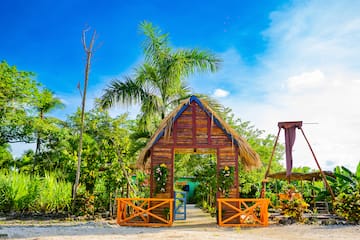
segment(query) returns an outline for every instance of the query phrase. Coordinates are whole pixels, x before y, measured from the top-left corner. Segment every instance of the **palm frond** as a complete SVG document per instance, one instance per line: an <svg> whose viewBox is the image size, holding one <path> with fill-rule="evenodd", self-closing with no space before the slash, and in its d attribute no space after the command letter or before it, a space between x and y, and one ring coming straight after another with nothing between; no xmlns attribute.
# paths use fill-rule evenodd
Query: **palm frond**
<svg viewBox="0 0 360 240"><path fill-rule="evenodd" d="M149 131L137 129L137 131L132 133L130 137L132 140L145 139L149 139L151 137L151 133Z"/></svg>
<svg viewBox="0 0 360 240"><path fill-rule="evenodd" d="M100 106L105 109L107 109L113 106L117 103L128 105L140 103L144 94L144 92L140 84L135 81L129 77L125 77L125 81L121 81L117 79L113 80L107 87L104 91L106 92L101 96L100 101Z"/></svg>
<svg viewBox="0 0 360 240"><path fill-rule="evenodd" d="M224 109L224 106L221 104L214 98L206 94L195 94L198 98L204 100L211 108L213 110L219 114L221 115L221 113Z"/></svg>
<svg viewBox="0 0 360 240"><path fill-rule="evenodd" d="M158 95L160 94L159 87L160 78L158 75L157 69L153 66L147 63L145 63L139 67L135 69L136 73L136 80L139 85L141 85L145 92L146 92L150 93L154 95Z"/></svg>
<svg viewBox="0 0 360 240"><path fill-rule="evenodd" d="M342 171L343 171L349 176L353 178L355 178L356 177L354 173L349 170L349 169L344 166L341 166Z"/></svg>
<svg viewBox="0 0 360 240"><path fill-rule="evenodd" d="M163 58L165 52L166 55L170 50L168 46L168 34L163 34L159 28L155 26L151 23L146 21L143 21L140 25L140 29L145 36L146 37L143 43L143 47L146 61L155 62L159 59Z"/></svg>
<svg viewBox="0 0 360 240"><path fill-rule="evenodd" d="M334 173L334 174L336 178L336 179L340 179L349 184L355 184L354 180L349 176L343 175L345 174Z"/></svg>
<svg viewBox="0 0 360 240"><path fill-rule="evenodd" d="M213 72L217 71L222 60L217 57L213 54L207 51L203 51L196 49L192 49L190 50L179 50L175 52L173 57L175 60L173 68L175 73L179 71L182 76L187 76L197 71L200 72L210 71Z"/></svg>

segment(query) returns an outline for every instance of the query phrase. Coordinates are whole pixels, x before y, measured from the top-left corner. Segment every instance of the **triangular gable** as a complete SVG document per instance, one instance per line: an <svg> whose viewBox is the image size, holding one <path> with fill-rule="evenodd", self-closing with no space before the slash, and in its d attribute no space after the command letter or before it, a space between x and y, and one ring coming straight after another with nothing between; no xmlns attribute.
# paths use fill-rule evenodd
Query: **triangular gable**
<svg viewBox="0 0 360 240"><path fill-rule="evenodd" d="M159 142L162 137L169 137L172 132L174 125L175 121L179 119L189 106L194 102L198 105L203 112L211 119L211 123L216 125L224 134L228 138L230 143L237 146L236 150L240 158L239 158L246 168L258 167L262 165L258 155L251 147L244 138L243 138L233 129L224 121L220 117L220 116L209 107L206 102L201 100L195 96L191 96L191 97L184 101L177 107L161 122L160 126L153 135L147 144L142 151L141 151L137 162L138 166L145 166L147 161L150 157L150 151L154 146L155 144ZM207 145L205 143L204 147Z"/></svg>
<svg viewBox="0 0 360 240"><path fill-rule="evenodd" d="M232 136L232 134L227 131L226 132L226 128L219 120L214 114L214 112L210 109L206 108L199 98L195 97L197 96L192 95L189 99L186 104L182 106L180 110L178 110L178 111L174 117L173 116L172 122L175 122L181 115L191 104L192 102L196 102L198 105L214 122L228 137L230 141L235 143L239 146L239 142ZM165 127L164 127L161 132L157 135L155 140L152 145L152 146L156 144L160 139L160 138L164 136L165 132ZM170 114L173 115L174 113Z"/></svg>

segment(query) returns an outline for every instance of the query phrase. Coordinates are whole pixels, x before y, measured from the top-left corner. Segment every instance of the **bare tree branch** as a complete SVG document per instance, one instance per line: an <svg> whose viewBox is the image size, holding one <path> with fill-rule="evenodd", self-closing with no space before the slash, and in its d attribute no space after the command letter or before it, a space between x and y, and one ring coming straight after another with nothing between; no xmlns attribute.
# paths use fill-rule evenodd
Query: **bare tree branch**
<svg viewBox="0 0 360 240"><path fill-rule="evenodd" d="M89 46L90 47L87 47L86 38L86 33L91 29L89 28L82 30L82 42L84 50L86 54L86 61L84 79L84 85L82 99L81 120L80 134L79 139L79 143L78 158L76 176L75 183L73 189L73 200L75 200L77 193L78 188L80 179L81 161L82 150L83 140L84 125L85 111L86 96L89 76L89 72L91 64L91 60L93 53L93 48L95 40L96 34L96 30L94 30L91 39ZM75 202L76 201L73 201L73 206Z"/></svg>

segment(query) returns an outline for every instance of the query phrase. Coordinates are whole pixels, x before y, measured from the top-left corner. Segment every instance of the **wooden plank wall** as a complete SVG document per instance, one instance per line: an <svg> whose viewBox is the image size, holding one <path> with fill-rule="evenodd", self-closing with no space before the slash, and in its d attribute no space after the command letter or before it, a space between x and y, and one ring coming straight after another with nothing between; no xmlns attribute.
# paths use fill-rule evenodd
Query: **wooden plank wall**
<svg viewBox="0 0 360 240"><path fill-rule="evenodd" d="M238 164L237 147L232 142L224 131L216 125L210 117L198 106L196 102L192 102L174 123L172 132L169 138L161 137L159 140L152 148L151 155L151 169L153 170L155 166L164 163L169 167L168 185L166 187L166 194L154 195L155 185L151 180L151 197L159 197L172 198L173 186L173 167L174 151L182 152L178 150L184 149L184 152L197 152L197 148L204 149L214 149L217 154L217 166L218 170L223 168L226 166L233 166L235 169L235 176L238 176ZM238 179L235 177L234 187L231 191L230 198L238 198ZM217 197L224 197L220 193ZM152 174L151 178L154 180ZM204 152L200 150L199 152Z"/></svg>
<svg viewBox="0 0 360 240"><path fill-rule="evenodd" d="M174 180L173 173L174 173L173 168L173 158L174 154L173 149L172 147L167 147L164 145L156 145L152 148L151 157L151 163L152 167L151 174L151 197L162 198L172 198L173 186L173 178ZM153 169L157 166L164 163L167 166L168 170L168 183L166 186L166 192L164 193L155 193L155 187L156 189L155 181L153 173Z"/></svg>

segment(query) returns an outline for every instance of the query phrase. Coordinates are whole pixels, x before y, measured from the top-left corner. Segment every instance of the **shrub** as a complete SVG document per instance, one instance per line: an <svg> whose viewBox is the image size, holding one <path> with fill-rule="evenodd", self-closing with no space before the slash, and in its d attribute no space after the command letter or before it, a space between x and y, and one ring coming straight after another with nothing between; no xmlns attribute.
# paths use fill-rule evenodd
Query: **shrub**
<svg viewBox="0 0 360 240"><path fill-rule="evenodd" d="M307 206L308 208L308 204L301 198L293 198L295 199L285 200L281 200L280 203L281 210L284 215L290 217L294 219L298 222L304 222L304 213L308 211Z"/></svg>
<svg viewBox="0 0 360 240"><path fill-rule="evenodd" d="M49 174L45 174L45 178L42 178L41 190L39 200L39 207L42 212L54 212L65 211L69 209L71 202L71 184L63 180L58 180L56 175Z"/></svg>
<svg viewBox="0 0 360 240"><path fill-rule="evenodd" d="M227 198L229 197L230 191L234 184L234 167L230 166L225 166L222 170L221 168L218 174L218 190Z"/></svg>
<svg viewBox="0 0 360 240"><path fill-rule="evenodd" d="M11 211L14 205L13 192L11 185L11 182L2 175L0 177L0 212L4 212L7 213Z"/></svg>
<svg viewBox="0 0 360 240"><path fill-rule="evenodd" d="M359 191L355 191L354 193L350 194L342 193L337 196L334 205L335 212L340 216L345 218L347 220L352 222L359 223L360 221L360 188Z"/></svg>
<svg viewBox="0 0 360 240"><path fill-rule="evenodd" d="M166 186L167 182L168 170L166 164L162 163L163 164L160 164L154 168L154 177L156 185L155 193L162 193L166 192Z"/></svg>

